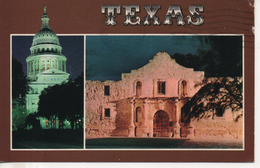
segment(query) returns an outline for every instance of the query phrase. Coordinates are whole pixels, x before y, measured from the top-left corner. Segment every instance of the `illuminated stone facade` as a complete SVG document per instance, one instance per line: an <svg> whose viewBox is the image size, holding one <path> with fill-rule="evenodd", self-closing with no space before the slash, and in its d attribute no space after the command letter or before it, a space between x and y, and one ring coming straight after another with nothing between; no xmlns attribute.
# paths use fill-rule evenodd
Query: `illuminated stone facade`
<svg viewBox="0 0 260 168"><path fill-rule="evenodd" d="M187 68L180 65L165 52L158 52L148 64L139 69L130 71L132 73L123 73L120 81L86 81L86 101L85 105L86 113L86 138L91 137L123 136L132 137L174 137L172 138L186 137L190 138L197 137L208 137L217 136L238 138L243 136L243 122L233 122L237 115L227 110L222 117L216 117L213 119L204 119L186 124L182 123L182 118L181 109L186 102L190 100L200 88L194 85L204 79L204 72L200 71L195 71L191 68Z"/></svg>
<svg viewBox="0 0 260 168"><path fill-rule="evenodd" d="M62 48L60 45L59 40L56 34L50 29L49 24L49 19L46 13L46 7L44 13L41 19L42 21L42 27L40 31L36 33L33 39L32 45L30 49L31 55L27 57L26 61L27 63L27 75L30 80L31 81L29 85L32 88L26 96L26 100L27 102L26 106L29 111L33 112L37 111L38 107L39 97L40 94L43 89L53 85L61 83L68 80L69 75L66 71L66 62L67 58L62 54ZM52 128L58 128L59 122L57 118L56 121L49 121L41 117L40 121L41 127L45 129ZM69 122L65 121L64 128L70 128Z"/></svg>
<svg viewBox="0 0 260 168"><path fill-rule="evenodd" d="M132 70L131 73L126 73L122 74L122 80L118 81L106 81L102 82L98 81L86 81L86 132L87 136L104 136L117 135L133 137L156 137L160 136L167 137L180 137L182 128L181 117L181 108L187 101L191 97L200 89L194 87L195 83L201 81L204 77L204 72L195 71L191 68L187 68L180 65L166 53L160 52L155 55L153 59L145 66L137 70ZM186 128L190 130L194 128Z"/></svg>

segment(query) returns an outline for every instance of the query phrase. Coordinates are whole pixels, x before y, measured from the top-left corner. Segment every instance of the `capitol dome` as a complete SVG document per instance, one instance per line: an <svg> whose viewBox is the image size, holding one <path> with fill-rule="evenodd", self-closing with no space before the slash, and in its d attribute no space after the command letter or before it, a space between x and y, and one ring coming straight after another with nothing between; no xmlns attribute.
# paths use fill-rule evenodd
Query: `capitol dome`
<svg viewBox="0 0 260 168"><path fill-rule="evenodd" d="M42 21L42 25L41 30L36 33L34 37L32 42L32 46L30 47L31 55L28 56L26 60L27 64L27 74L29 78L33 81L35 81L40 77L38 76L44 74L46 77L46 74L51 72L52 73L57 72L67 74L64 76L66 76L70 75L66 73L66 62L67 58L62 54L62 48L59 42L59 39L57 35L50 29L49 24L49 18L47 14L46 13L46 6L44 9L44 13L41 19Z"/></svg>
<svg viewBox="0 0 260 168"><path fill-rule="evenodd" d="M30 49L31 53L32 57L33 56L45 53L53 53L61 55L61 52L62 48L60 45L58 36L50 29L49 24L49 18L47 14L46 13L46 6L44 9L44 13L41 19L42 21L42 26L41 30L37 32L33 39L32 45Z"/></svg>
<svg viewBox="0 0 260 168"><path fill-rule="evenodd" d="M59 40L57 36L51 29L47 28L44 28L42 29L38 32L36 34L33 39L32 47L33 46L34 46L42 44L51 44L60 45Z"/></svg>

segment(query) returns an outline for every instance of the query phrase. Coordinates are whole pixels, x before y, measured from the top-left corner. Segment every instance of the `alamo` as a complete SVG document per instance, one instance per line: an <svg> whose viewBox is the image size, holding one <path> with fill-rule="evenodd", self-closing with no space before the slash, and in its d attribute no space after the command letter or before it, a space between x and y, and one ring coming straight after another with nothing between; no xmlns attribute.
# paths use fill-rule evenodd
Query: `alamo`
<svg viewBox="0 0 260 168"><path fill-rule="evenodd" d="M112 136L129 137L159 137L182 138L191 138L195 137L210 138L228 138L243 139L243 118L241 109L235 110L229 107L222 109L222 114L217 111L221 109L214 109L213 115L199 119L192 119L185 122L185 109L183 108L194 96L201 89L195 85L205 78L204 71L196 71L192 68L187 68L180 65L165 52L158 52L148 64L136 70L132 70L131 73L122 73L120 81L99 81L87 80L85 84L86 92L85 94L86 138L93 137L108 137ZM205 100L202 104L209 103ZM217 79L212 77L209 80ZM242 82L242 77L239 81Z"/></svg>

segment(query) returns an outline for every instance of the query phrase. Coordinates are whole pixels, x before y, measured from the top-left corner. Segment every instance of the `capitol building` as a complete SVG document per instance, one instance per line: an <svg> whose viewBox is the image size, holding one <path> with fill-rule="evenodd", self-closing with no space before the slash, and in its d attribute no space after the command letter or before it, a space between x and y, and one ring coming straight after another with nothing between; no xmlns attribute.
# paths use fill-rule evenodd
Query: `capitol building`
<svg viewBox="0 0 260 168"><path fill-rule="evenodd" d="M44 9L44 13L41 19L42 21L42 25L41 30L37 32L33 39L30 49L31 54L26 58L27 66L27 76L30 81L29 87L31 88L29 92L26 96L26 106L27 110L31 113L37 111L38 107L39 98L41 91L49 86L53 86L53 85L68 81L69 76L70 74L66 72L66 63L67 59L62 53L62 48L59 42L58 36L50 29L49 22L49 18L46 12L46 6ZM40 120L41 127L44 129L54 128L58 128L59 123L58 119L50 121L42 117ZM69 122L65 120L64 128L70 128Z"/></svg>

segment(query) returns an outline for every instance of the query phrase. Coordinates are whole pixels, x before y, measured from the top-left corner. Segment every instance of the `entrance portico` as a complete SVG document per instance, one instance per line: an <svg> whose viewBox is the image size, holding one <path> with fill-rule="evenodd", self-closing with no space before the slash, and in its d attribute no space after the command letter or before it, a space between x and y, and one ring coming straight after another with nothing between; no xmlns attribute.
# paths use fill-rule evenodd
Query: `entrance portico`
<svg viewBox="0 0 260 168"><path fill-rule="evenodd" d="M129 131L128 137L169 137L180 138L180 127L181 129L180 122L181 121L180 114L180 103L178 98L132 98L129 99L131 108L131 114L130 123L128 131Z"/></svg>

